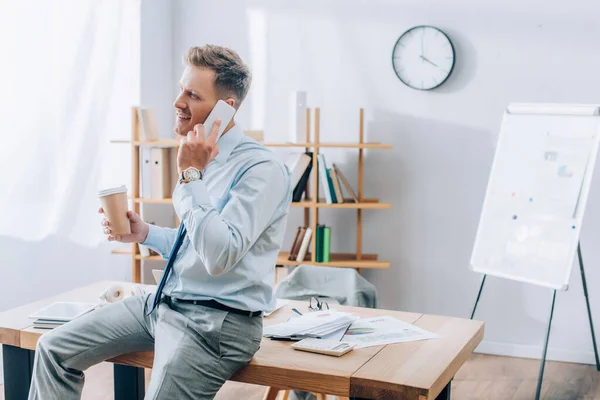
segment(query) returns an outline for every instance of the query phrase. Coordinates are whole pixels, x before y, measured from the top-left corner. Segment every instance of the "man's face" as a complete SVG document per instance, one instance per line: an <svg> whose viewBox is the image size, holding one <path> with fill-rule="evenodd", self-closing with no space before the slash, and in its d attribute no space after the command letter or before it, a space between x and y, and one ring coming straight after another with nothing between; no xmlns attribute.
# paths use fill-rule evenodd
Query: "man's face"
<svg viewBox="0 0 600 400"><path fill-rule="evenodd" d="M176 118L174 128L175 134L183 136L187 136L188 132L193 130L195 125L200 123L204 123L206 119L218 100L214 87L215 77L215 72L208 68L202 68L194 66L187 66L179 82L180 92L174 103L176 111Z"/></svg>

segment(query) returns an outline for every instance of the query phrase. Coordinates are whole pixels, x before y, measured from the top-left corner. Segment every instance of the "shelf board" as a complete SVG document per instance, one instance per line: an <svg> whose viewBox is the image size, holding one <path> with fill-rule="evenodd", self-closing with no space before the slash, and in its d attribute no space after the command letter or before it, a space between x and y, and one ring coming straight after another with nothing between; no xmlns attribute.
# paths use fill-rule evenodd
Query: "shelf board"
<svg viewBox="0 0 600 400"><path fill-rule="evenodd" d="M146 257L141 255L142 254L136 254L134 258L137 260L165 260L159 255L154 255ZM131 249L115 249L111 252L114 254L131 255L132 255L132 253Z"/></svg>
<svg viewBox="0 0 600 400"><path fill-rule="evenodd" d="M316 208L329 208L352 209L391 209L391 203L380 203L378 199L363 199L362 202L357 203L350 199L344 199L344 203L337 203L327 204L325 199L320 199L316 204ZM309 208L313 207L312 200L308 199L298 202L292 202L291 207Z"/></svg>
<svg viewBox="0 0 600 400"><path fill-rule="evenodd" d="M316 205L317 208L328 208L351 209L391 209L391 203L380 203L378 199L363 199L363 201L359 203L355 203L350 199L345 199L345 203L339 203L327 204L325 199L319 199L319 201ZM160 204L172 204L172 198L159 199L133 198L133 203ZM298 202L292 202L291 207L308 208L313 206L312 200L305 200Z"/></svg>
<svg viewBox="0 0 600 400"><path fill-rule="evenodd" d="M164 261L164 260L161 256L157 255L147 256L149 257L142 256L138 254L135 257L136 260L151 260Z"/></svg>
<svg viewBox="0 0 600 400"><path fill-rule="evenodd" d="M379 261L377 254L363 254L361 260L356 260L356 254L350 253L330 253L330 261L326 263L312 262L311 259L311 254L307 254L304 261L300 262L288 260L289 252L280 252L277 261L276 265L287 265L296 266L302 264L321 266L356 268L377 268L386 269L390 267L390 263L386 261Z"/></svg>
<svg viewBox="0 0 600 400"><path fill-rule="evenodd" d="M116 248L118 249L113 249L112 252L114 254L127 254L131 255L132 254L132 250L129 248Z"/></svg>
<svg viewBox="0 0 600 400"><path fill-rule="evenodd" d="M292 261L288 260L289 252L280 252L277 261L276 265L295 265L305 264L321 266L343 267L356 268L390 268L390 263L386 261L381 261L377 260L378 256L374 254L363 254L361 260L356 260L356 254L348 253L330 253L330 262L326 263L314 263L310 261L311 254L307 254L305 261L301 262ZM147 257L136 254L135 257L136 260L152 260L165 261L160 255L154 255ZM131 249L114 249L111 253L116 254L132 255Z"/></svg>
<svg viewBox="0 0 600 400"><path fill-rule="evenodd" d="M321 143L317 144L313 143L299 143L283 142L279 143L275 142L259 142L267 147L286 147L319 148L345 148L368 149L393 149L392 145L373 142L374 143ZM161 139L163 140L151 141L133 141L134 146L170 147L179 147L180 141L176 139ZM110 140L110 143L132 143L131 140Z"/></svg>
<svg viewBox="0 0 600 400"><path fill-rule="evenodd" d="M176 139L162 139L164 140L150 141L133 141L134 146L142 146L163 147L179 147L180 141ZM121 143L132 144L131 140L110 140L110 143Z"/></svg>
<svg viewBox="0 0 600 400"><path fill-rule="evenodd" d="M134 198L132 199L134 203L140 203L159 204L172 204L172 199L170 198L159 199L145 198Z"/></svg>
<svg viewBox="0 0 600 400"><path fill-rule="evenodd" d="M346 148L369 149L391 149L394 147L392 145L377 143L321 143L317 144L313 143L294 143L288 142L278 143L274 143L264 142L263 145L267 147L287 147L320 148Z"/></svg>

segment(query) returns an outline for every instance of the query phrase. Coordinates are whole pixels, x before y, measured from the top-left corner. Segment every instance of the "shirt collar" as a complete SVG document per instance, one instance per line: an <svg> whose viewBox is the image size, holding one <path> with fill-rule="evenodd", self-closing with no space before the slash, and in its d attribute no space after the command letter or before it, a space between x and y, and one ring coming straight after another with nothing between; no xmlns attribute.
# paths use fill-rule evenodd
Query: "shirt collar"
<svg viewBox="0 0 600 400"><path fill-rule="evenodd" d="M214 160L220 164L224 164L234 149L243 138L244 134L241 128L236 124L232 128L220 137L218 141L218 146L219 152Z"/></svg>

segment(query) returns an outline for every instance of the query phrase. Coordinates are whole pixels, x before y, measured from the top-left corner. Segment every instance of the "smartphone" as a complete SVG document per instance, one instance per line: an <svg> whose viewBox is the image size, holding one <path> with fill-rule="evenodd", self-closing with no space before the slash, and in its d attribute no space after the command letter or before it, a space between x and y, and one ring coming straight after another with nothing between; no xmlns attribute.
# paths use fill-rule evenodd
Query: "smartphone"
<svg viewBox="0 0 600 400"><path fill-rule="evenodd" d="M217 119L221 119L221 125L217 136L217 140L219 139L235 114L236 109L232 107L223 100L219 100L214 107L206 119L204 123L205 133L205 137L208 137L212 129L214 123Z"/></svg>

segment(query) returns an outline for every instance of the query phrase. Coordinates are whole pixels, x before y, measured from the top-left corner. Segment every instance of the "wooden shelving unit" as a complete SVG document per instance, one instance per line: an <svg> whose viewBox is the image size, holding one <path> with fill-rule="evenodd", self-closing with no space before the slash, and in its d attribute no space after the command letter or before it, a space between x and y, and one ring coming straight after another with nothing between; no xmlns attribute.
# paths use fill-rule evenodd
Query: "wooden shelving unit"
<svg viewBox="0 0 600 400"><path fill-rule="evenodd" d="M311 176L302 201L292 203L292 207L304 208L304 226L311 227L313 234L311 241L310 250L302 262L288 260L289 252L281 251L276 264L282 266L292 266L303 264L338 267L355 268L359 271L363 268L389 268L391 264L387 261L380 261L377 254L364 254L362 249L363 225L363 210L368 209L376 210L392 208L390 203L382 203L377 199L363 197L364 185L364 149L392 149L391 145L379 143L369 143L364 141L364 109L360 109L359 120L358 143L336 143L320 142L320 108L314 108L314 137L311 141L310 129L311 123L311 110L307 108L306 119L306 143L264 143L265 146L276 147L300 147L313 152ZM327 204L318 194L319 183L317 164L319 150L328 148L358 149L358 180L357 191L358 203L346 198L344 203ZM356 246L355 253L330 253L330 262L316 262L316 244L315 235L317 226L319 222L319 213L320 209L356 209Z"/></svg>
<svg viewBox="0 0 600 400"><path fill-rule="evenodd" d="M304 208L304 224L311 227L313 231L313 238L311 242L311 250L306 256L304 261L300 262L288 260L289 252L283 251L279 254L276 265L281 266L295 266L300 264L352 268L360 269L365 268L390 268L390 262L379 260L377 254L364 254L362 248L363 210L374 210L391 209L391 204L381 202L377 199L363 197L364 175L364 150L371 149L392 149L391 145L379 143L369 143L364 141L364 110L360 108L359 143L329 143L320 141L320 109L316 107L314 121L314 139L310 138L311 110L307 110L306 116L307 122L306 143L262 143L268 147L298 147L313 152L312 169L310 179L302 201L291 203L292 207ZM358 151L358 179L357 192L358 202L348 199L343 203L327 204L324 199L318 197L318 186L317 162L319 149L333 148L354 149ZM316 262L316 242L314 238L319 218L319 209L356 210L356 249L354 253L331 253L329 263ZM130 196L133 211L140 214L141 204L172 204L172 198L152 199L140 197L140 170L139 166L140 158L140 146L156 147L177 148L180 141L175 139L169 140L145 141L139 140L139 125L137 109L132 107L132 127L131 140L112 140L111 143L131 144L132 159L132 179ZM146 257L140 254L138 245L134 243L130 249L114 249L113 254L122 254L131 256L132 264L132 280L136 283L141 282L141 261L146 260L162 260L162 256L154 255ZM316 193L317 196L311 197L311 193Z"/></svg>

